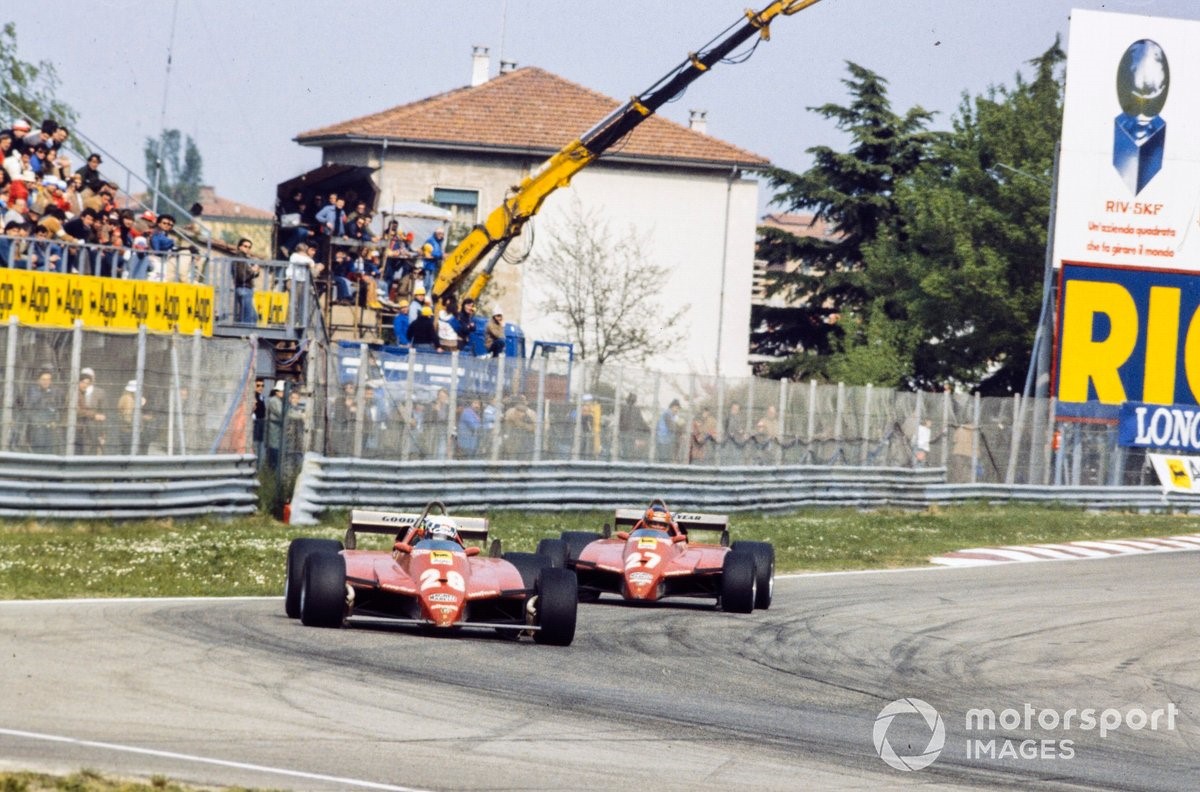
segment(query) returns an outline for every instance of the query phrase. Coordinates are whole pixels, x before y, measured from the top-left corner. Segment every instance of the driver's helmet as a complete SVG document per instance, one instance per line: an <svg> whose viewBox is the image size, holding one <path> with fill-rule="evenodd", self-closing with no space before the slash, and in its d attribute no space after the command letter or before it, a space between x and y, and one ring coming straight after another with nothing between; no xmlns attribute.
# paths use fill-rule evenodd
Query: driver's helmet
<svg viewBox="0 0 1200 792"><path fill-rule="evenodd" d="M429 539L448 541L459 543L458 526L455 520L447 516L442 515L438 516L427 516L424 521L424 538Z"/></svg>
<svg viewBox="0 0 1200 792"><path fill-rule="evenodd" d="M643 519L644 526L649 529L670 532L674 529L675 523L671 513L661 504L655 504L651 505L644 514Z"/></svg>

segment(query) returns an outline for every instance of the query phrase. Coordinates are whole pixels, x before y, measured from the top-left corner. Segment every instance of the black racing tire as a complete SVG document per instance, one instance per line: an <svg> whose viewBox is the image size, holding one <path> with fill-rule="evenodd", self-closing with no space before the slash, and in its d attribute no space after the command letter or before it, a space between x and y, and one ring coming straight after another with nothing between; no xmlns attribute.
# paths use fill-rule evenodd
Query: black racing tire
<svg viewBox="0 0 1200 792"><path fill-rule="evenodd" d="M568 566L578 560L584 548L591 543L603 538L601 534L596 532L578 531L566 531L561 533L561 540L567 545L568 551Z"/></svg>
<svg viewBox="0 0 1200 792"><path fill-rule="evenodd" d="M305 563L300 599L300 621L307 626L334 628L341 627L346 616L346 570L344 557L337 553L318 552L309 555Z"/></svg>
<svg viewBox="0 0 1200 792"><path fill-rule="evenodd" d="M576 575L572 570L553 568L544 568L539 575L536 583L537 597L537 622L540 629L534 632L533 636L536 643L560 646L567 646L572 642L576 629L578 598L578 587Z"/></svg>
<svg viewBox="0 0 1200 792"><path fill-rule="evenodd" d="M565 568L567 564L569 549L567 544L563 540L559 539L546 538L539 541L536 552L537 554L546 556L552 560L552 567L557 568Z"/></svg>
<svg viewBox="0 0 1200 792"><path fill-rule="evenodd" d="M748 552L755 557L756 573L756 585L757 591L754 605L755 609L768 609L772 603L775 566L775 554L773 546L769 542L746 541L738 541L733 543L731 550L735 552Z"/></svg>
<svg viewBox="0 0 1200 792"><path fill-rule="evenodd" d="M721 606L724 611L738 613L752 613L756 597L756 572L754 556L750 553L731 551L724 558L721 583Z"/></svg>
<svg viewBox="0 0 1200 792"><path fill-rule="evenodd" d="M341 542L336 540L305 538L296 538L288 546L284 593L285 614L290 618L300 618L300 595L304 566L308 556L316 552L337 553L343 548Z"/></svg>
<svg viewBox="0 0 1200 792"><path fill-rule="evenodd" d="M539 573L542 569L553 566L553 560L546 556L535 553L521 552L508 552L503 554L503 560L507 561L515 567L521 576L525 589L534 590Z"/></svg>

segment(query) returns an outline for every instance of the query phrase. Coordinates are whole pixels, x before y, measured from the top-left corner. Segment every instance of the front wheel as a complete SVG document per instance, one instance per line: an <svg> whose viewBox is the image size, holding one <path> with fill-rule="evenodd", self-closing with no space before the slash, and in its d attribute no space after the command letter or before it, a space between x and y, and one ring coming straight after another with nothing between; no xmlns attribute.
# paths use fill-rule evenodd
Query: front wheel
<svg viewBox="0 0 1200 792"><path fill-rule="evenodd" d="M346 574L344 557L337 553L314 553L306 559L300 596L300 618L303 625L321 627L341 627L346 616Z"/></svg>
<svg viewBox="0 0 1200 792"><path fill-rule="evenodd" d="M752 612L756 598L756 569L754 556L746 552L730 551L725 557L723 565L721 585L721 606L726 612L747 613Z"/></svg>
<svg viewBox="0 0 1200 792"><path fill-rule="evenodd" d="M566 544L568 551L568 559L569 563L573 563L578 560L583 551L589 544L602 538L601 533L582 531L566 531L561 533L561 540Z"/></svg>
<svg viewBox="0 0 1200 792"><path fill-rule="evenodd" d="M577 576L570 570L551 568L542 569L537 581L537 622L540 629L534 632L534 639L536 643L562 646L567 646L572 642L576 626L578 595Z"/></svg>
<svg viewBox="0 0 1200 792"><path fill-rule="evenodd" d="M545 556L551 559L553 568L565 568L567 564L569 553L569 549L566 543L560 539L556 539L546 538L539 541L536 551L536 554Z"/></svg>
<svg viewBox="0 0 1200 792"><path fill-rule="evenodd" d="M291 541L288 548L287 557L284 595L285 613L290 618L300 618L300 596L305 563L309 555L320 552L336 553L342 549L341 542L334 540L306 538L298 538Z"/></svg>
<svg viewBox="0 0 1200 792"><path fill-rule="evenodd" d="M754 556L756 568L756 595L754 605L755 609L768 609L772 603L775 566L775 554L773 546L769 542L746 541L739 541L734 543L731 549L736 552L748 552Z"/></svg>

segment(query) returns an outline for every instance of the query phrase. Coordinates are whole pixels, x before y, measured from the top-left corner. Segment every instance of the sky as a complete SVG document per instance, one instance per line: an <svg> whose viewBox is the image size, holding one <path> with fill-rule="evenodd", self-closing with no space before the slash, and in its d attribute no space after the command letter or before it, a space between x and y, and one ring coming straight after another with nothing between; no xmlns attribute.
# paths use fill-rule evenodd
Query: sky
<svg viewBox="0 0 1200 792"><path fill-rule="evenodd" d="M763 7L767 0L612 0L575 6L552 0L443 0L439 2L262 0L95 0L84 9L47 1L6 3L0 22L14 21L21 60L53 63L60 81L59 97L78 112L77 128L108 152L103 171L125 186L117 161L142 175L144 142L164 128L175 128L195 139L203 158L203 178L223 197L263 209L272 209L277 184L320 164L320 149L299 146L292 139L302 132L425 98L470 83L472 46L489 47L494 75L501 59L544 69L619 100L640 93L739 19L747 6ZM709 134L771 159L774 164L798 172L812 164L807 148L844 142L833 125L807 108L830 102L845 103L846 62L861 64L886 79L893 110L900 114L917 105L938 113L933 127L946 129L965 92L974 97L994 85L1008 85L1060 36L1067 47L1071 8L1200 20L1199 0L823 0L814 6L773 23L770 36L744 64L721 64L695 82L684 96L660 110L661 115L686 125L690 110L706 110Z"/></svg>

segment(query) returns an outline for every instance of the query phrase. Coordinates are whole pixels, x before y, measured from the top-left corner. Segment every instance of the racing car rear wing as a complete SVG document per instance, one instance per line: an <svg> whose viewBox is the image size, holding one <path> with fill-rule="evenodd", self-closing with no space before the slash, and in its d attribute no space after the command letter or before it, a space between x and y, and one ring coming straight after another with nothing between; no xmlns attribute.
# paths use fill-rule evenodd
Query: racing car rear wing
<svg viewBox="0 0 1200 792"><path fill-rule="evenodd" d="M351 511L350 522L344 541L345 548L351 550L356 549L357 534L364 533L391 535L401 539L412 526L424 516L422 513L403 513L356 509ZM488 535L488 519L481 517L463 517L453 516L454 521L458 524L460 537L465 541L472 540L486 542Z"/></svg>
<svg viewBox="0 0 1200 792"><path fill-rule="evenodd" d="M684 512L677 512L673 516L680 530L685 534L692 530L704 531L723 532L728 529L729 519L728 515ZM638 509L616 509L614 516L614 525L616 530L622 530L627 527L631 527L644 517L645 511Z"/></svg>

